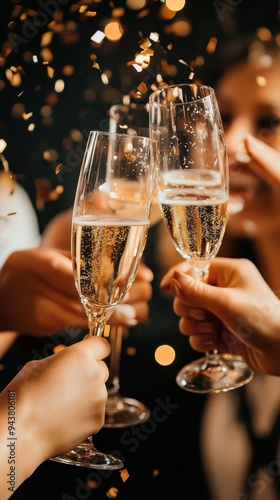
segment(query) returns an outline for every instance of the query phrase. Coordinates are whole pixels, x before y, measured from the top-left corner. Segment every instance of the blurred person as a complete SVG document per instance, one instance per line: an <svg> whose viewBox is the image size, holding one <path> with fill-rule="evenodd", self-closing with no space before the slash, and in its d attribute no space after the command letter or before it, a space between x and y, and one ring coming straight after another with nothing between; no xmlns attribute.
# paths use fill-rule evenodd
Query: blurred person
<svg viewBox="0 0 280 500"><path fill-rule="evenodd" d="M211 58L211 68L205 68L205 82L215 88L225 130L230 173L230 214L224 239L218 256L249 258L254 263L274 294L279 297L280 285L279 250L280 246L280 106L280 48L272 37L267 43L255 38L247 40L241 37L221 47L215 56L218 65ZM249 384L235 391L209 396L202 419L201 434L201 454L211 500L233 500L244 498L252 500L276 500L280 494L279 456L280 392L280 382L279 377L257 373ZM173 265L170 253L166 250L165 270ZM192 347L198 347L198 341L191 337Z"/></svg>

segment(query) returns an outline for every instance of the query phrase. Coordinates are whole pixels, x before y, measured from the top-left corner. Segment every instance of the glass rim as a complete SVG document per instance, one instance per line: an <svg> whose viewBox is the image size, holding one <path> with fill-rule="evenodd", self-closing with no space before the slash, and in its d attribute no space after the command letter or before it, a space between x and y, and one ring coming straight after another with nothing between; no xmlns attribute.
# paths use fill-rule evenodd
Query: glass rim
<svg viewBox="0 0 280 500"><path fill-rule="evenodd" d="M104 136L120 138L125 139L129 138L132 139L136 139L148 141L153 143L156 142L155 139L150 138L152 137L146 136L136 135L119 132L113 132L98 130L90 130L88 135L88 139L91 135L104 135Z"/></svg>
<svg viewBox="0 0 280 500"><path fill-rule="evenodd" d="M183 83L181 84L174 84L166 86L156 90L150 94L149 99L149 105L151 106L155 105L160 106L168 106L166 105L178 106L184 104L192 104L196 102L201 101L208 98L213 95L215 96L215 92L214 88L208 85L203 84L187 83ZM203 88L208 90L210 92L206 95L189 101L188 100L184 100L178 103L172 101L164 103L158 102L154 100L155 97L160 95L169 90L177 88L179 89L184 88L193 88L191 87Z"/></svg>

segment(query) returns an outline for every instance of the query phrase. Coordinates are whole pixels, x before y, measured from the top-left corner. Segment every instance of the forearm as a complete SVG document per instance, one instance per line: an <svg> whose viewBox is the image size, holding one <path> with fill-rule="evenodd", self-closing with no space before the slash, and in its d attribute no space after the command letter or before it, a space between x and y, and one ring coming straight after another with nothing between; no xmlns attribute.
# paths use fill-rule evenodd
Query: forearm
<svg viewBox="0 0 280 500"><path fill-rule="evenodd" d="M38 448L35 441L32 437L32 429L30 425L25 425L29 420L27 409L22 406L21 398L16 389L10 384L0 393L0 496L1 500L7 500L16 490L34 471L39 466L42 461L39 457Z"/></svg>

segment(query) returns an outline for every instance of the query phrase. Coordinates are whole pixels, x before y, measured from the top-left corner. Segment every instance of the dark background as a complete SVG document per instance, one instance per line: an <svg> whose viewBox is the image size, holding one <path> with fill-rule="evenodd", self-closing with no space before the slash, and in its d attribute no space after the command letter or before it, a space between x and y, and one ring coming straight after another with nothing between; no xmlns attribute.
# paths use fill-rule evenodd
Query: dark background
<svg viewBox="0 0 280 500"><path fill-rule="evenodd" d="M32 32L32 19L43 10L42 3L31 1L22 2L1 0L0 13L0 32L2 51L0 63L0 135L7 143L4 155L12 171L27 190L37 211L41 231L54 214L71 205L86 138L90 129L108 130L108 108L115 103L122 102L123 96L130 96L132 101L146 102L159 73L167 84L188 82L192 68L195 80L210 81L220 47L230 39L240 35L254 35L259 27L268 27L274 34L279 31L279 2L274 0L187 0L186 7L171 20L163 20L160 14L163 3L159 0L148 1L142 11L134 11L120 1L80 2L50 0L44 3L56 10L54 16L49 16L47 24ZM150 324L137 326L123 342L121 369L121 393L137 398L151 408L152 419L138 428L139 437L134 451L125 439L125 430L102 429L95 437L95 444L104 451L118 450L123 454L130 478L124 483L118 472L107 475L86 469L59 464L49 461L41 465L13 496L14 500L69 500L118 498L119 500L146 497L167 499L181 497L191 500L209 500L200 457L199 429L206 397L184 392L175 383L176 374L180 368L197 355L189 348L187 339L178 332L178 318L173 314L171 301L161 296L155 280L153 298L150 305ZM70 338L64 331L44 339L36 339L22 334L1 362L5 368L1 375L2 388L26 361L51 354L55 346L62 341L67 345L79 339L79 335ZM95 30L103 28L103 22L111 17L117 7L124 7L120 18L124 31L122 39L115 44L106 40L99 46L89 40ZM150 66L139 74L129 63L140 50L139 41L148 36L152 30L160 35L159 41L152 44L154 52ZM172 365L164 367L155 362L154 355L157 346L167 343L175 349L176 357ZM156 227L150 229L145 255L147 264L156 272L158 263L154 243L157 236ZM49 64L54 70L54 78L49 77L41 55L42 34L49 31L54 35L48 45L52 59ZM172 22L181 18L187 20L192 28L187 36L181 37L171 34ZM21 84L16 88L10 84L5 71L12 67L21 74ZM88 5L89 10L96 10L96 17L87 18L77 10L80 5ZM25 113L34 113L27 121L20 115L15 118L15 109L18 104L24 105ZM65 90L58 95L54 90L54 83L59 77L65 80ZM41 110L46 104L51 108L51 120L48 124L42 119ZM207 52L208 43L211 38L217 39L217 49L212 53ZM137 87L144 81L148 90L142 95L136 98ZM63 67L68 64L74 66L74 73L70 76L63 75ZM158 414L158 406L169 401L173 406L169 414L165 408ZM26 60L26 53L38 54L38 63ZM44 151L56 152L56 158L44 159ZM7 43L7 37L22 42L14 47ZM51 199L60 185L65 189L56 199ZM105 71L110 82L106 86L100 77ZM38 186L44 201L43 206L38 206ZM199 56L204 57L204 64L198 67L195 62ZM20 40L27 28L26 19L31 23L24 40ZM93 67L92 56L96 57L100 69ZM33 132L27 130L29 122L36 124ZM42 179L49 183L42 195ZM99 483L98 489L92 489L92 479ZM135 356L127 355L130 348L135 350Z"/></svg>
<svg viewBox="0 0 280 500"><path fill-rule="evenodd" d="M36 205L35 179L48 179L50 183L45 198L46 204L38 212L41 230L51 216L72 203L83 148L89 130L94 129L108 130L108 109L113 103L121 102L124 95L129 95L132 101L146 102L152 86L156 84L156 75L160 73L166 83L178 83L187 82L192 68L194 72L193 80L202 79L209 84L212 63L217 55L206 51L210 38L217 38L217 51L225 41L239 34L254 34L259 27L267 27L275 33L279 28L279 0L188 0L185 7L171 20L162 19L161 12L163 4L160 0L149 0L141 11L127 8L125 1L117 1L81 2L50 0L46 2L2 0L0 8L0 40L3 48L0 69L0 135L8 144L4 152L12 172L19 175L19 180L27 189ZM111 42L106 39L98 46L89 39L95 31L104 28L104 22L110 19L121 6L123 11L118 11L124 32L120 42ZM150 32L158 32L160 41L151 43L154 53L149 67L138 73L129 63L140 50L139 41L149 36ZM50 51L52 59L48 63L54 70L53 78L48 77L47 68L41 55L41 43L45 32L52 32L52 37L46 48ZM176 36L172 31L173 22L181 19L187 20L190 26L190 33L185 37ZM17 87L12 87L5 72L12 67L21 74L21 84ZM48 192L62 185L65 191L56 200L48 201ZM17 104L23 104L25 113L34 113L28 120L14 114ZM41 110L44 105L51 106L51 120L48 124L42 119ZM65 90L59 94L54 91L54 82L61 77L65 82ZM95 17L87 17L77 9L82 5L87 5L88 9L97 13ZM147 92L135 99L135 92L142 81L146 84ZM75 72L70 76L63 75L64 65L72 65ZM54 150L56 157L48 160L43 157L44 151ZM100 77L104 71L108 76L109 82L106 86ZM33 54L38 55L38 63L26 59ZM198 56L204 57L204 64L196 66ZM72 130L80 131L78 139L73 140ZM28 131L27 127L31 122L35 124L34 132ZM94 67L91 57L95 57L100 69ZM61 163L63 167L58 176L55 169Z"/></svg>

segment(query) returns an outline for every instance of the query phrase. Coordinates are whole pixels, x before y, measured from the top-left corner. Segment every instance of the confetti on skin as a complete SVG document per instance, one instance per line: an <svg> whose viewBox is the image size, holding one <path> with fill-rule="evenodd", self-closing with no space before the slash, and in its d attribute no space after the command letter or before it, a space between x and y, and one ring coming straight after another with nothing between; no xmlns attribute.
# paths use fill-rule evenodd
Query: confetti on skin
<svg viewBox="0 0 280 500"><path fill-rule="evenodd" d="M56 345L53 349L53 352L56 353L60 352L61 351L66 348L66 346L62 344L60 344Z"/></svg>

